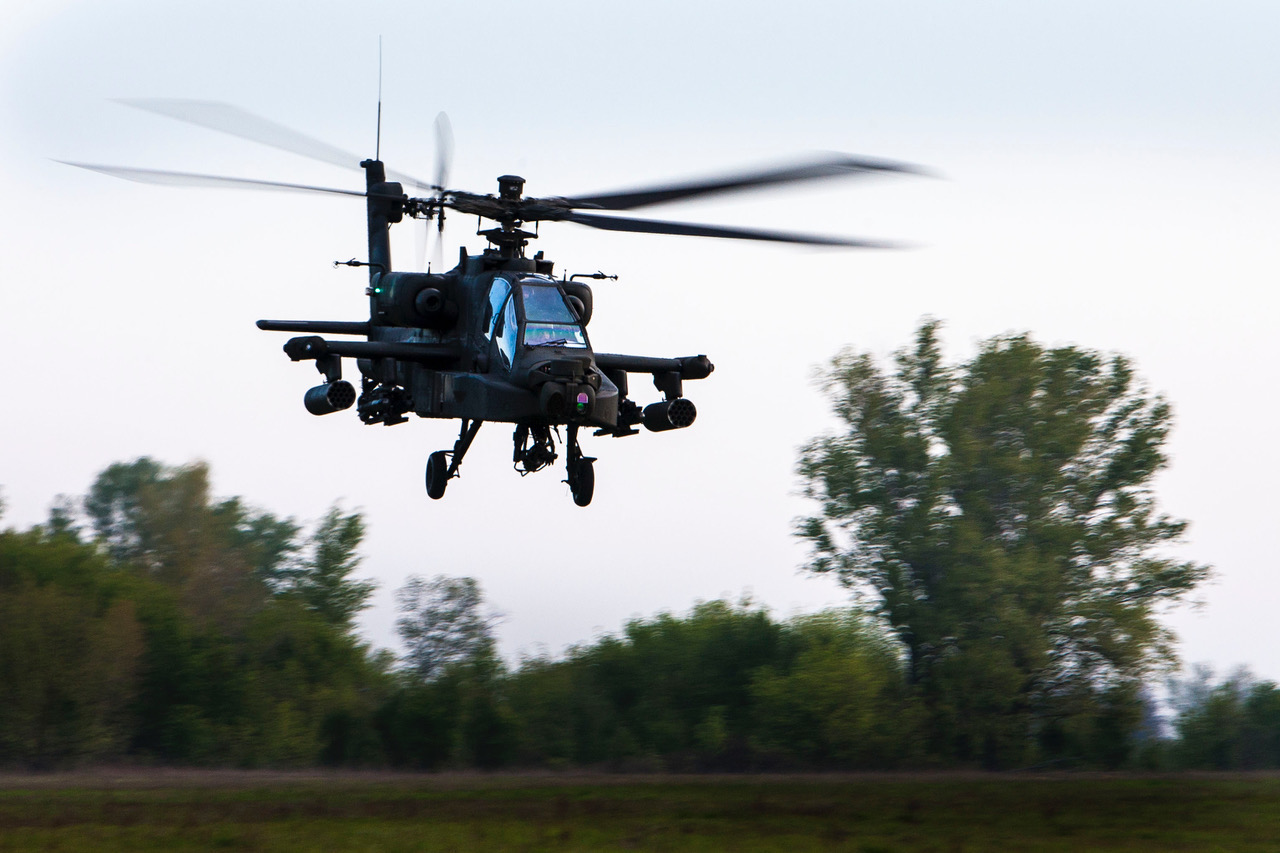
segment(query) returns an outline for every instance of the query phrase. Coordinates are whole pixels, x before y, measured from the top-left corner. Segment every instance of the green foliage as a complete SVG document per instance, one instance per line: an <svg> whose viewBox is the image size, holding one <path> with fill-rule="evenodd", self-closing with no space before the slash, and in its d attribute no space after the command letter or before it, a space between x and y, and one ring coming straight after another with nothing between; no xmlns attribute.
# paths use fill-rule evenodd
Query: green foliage
<svg viewBox="0 0 1280 853"><path fill-rule="evenodd" d="M405 661L410 671L423 680L429 681L441 676L450 666L485 660L496 660L493 633L496 617L484 612L483 595L476 579L468 577L451 578L441 575L429 580L411 575L395 595L399 614L396 626L406 650Z"/></svg>
<svg viewBox="0 0 1280 853"><path fill-rule="evenodd" d="M781 651L782 629L760 608L715 601L700 604L683 620L669 614L628 622L620 639L605 638L594 646L576 650L569 658L580 671L579 689L597 695L596 705L607 712L598 720L585 715L579 718L582 736L575 758L580 761L629 760L641 766L645 761L684 767L734 764L744 760L752 725L752 682L757 670L776 660Z"/></svg>
<svg viewBox="0 0 1280 853"><path fill-rule="evenodd" d="M555 766L583 764L639 769L740 769L778 767L883 767L910 758L916 715L895 646L863 619L850 612L830 612L779 623L754 605L715 601L699 604L684 618L668 614L629 623L622 634L571 650L562 662L539 657L525 662L509 679L507 693L519 733L517 752L519 764Z"/></svg>
<svg viewBox="0 0 1280 853"><path fill-rule="evenodd" d="M1175 723L1178 738L1173 747L1173 759L1177 766L1192 769L1229 770L1280 769L1280 687L1269 681L1256 681L1247 670L1240 669L1216 685L1211 684L1212 674L1202 667L1184 681L1174 681L1172 691L1178 711Z"/></svg>
<svg viewBox="0 0 1280 853"><path fill-rule="evenodd" d="M402 687L378 714L378 725L393 763L422 768L473 766L492 769L511 762L515 747L515 724L506 694L506 670L498 656L492 630L497 617L485 613L483 594L475 578L437 576L429 581L414 575L395 593L400 616L396 625L406 648Z"/></svg>
<svg viewBox="0 0 1280 853"><path fill-rule="evenodd" d="M372 765L383 763L381 746L372 722L373 713L393 687L383 661L344 627L332 623L293 596L278 596L257 610L240 631L230 634L190 621L172 601L157 597L143 612L148 652L139 694L140 718L136 748L162 759L184 763L285 766L310 766L321 762Z"/></svg>
<svg viewBox="0 0 1280 853"><path fill-rule="evenodd" d="M79 542L81 538L81 530L77 522L77 508L76 501L67 495L58 495L50 509L48 519L42 530L48 538L64 539L75 542Z"/></svg>
<svg viewBox="0 0 1280 853"><path fill-rule="evenodd" d="M268 514L253 512L235 498L218 504L211 501L208 468L202 463L170 468L144 457L132 463L111 465L98 476L83 503L98 541L114 565L157 581L174 592L189 617L223 631L237 631L270 594L268 583L277 563L290 552L278 539L292 527L292 522L280 522Z"/></svg>
<svg viewBox="0 0 1280 853"><path fill-rule="evenodd" d="M362 517L331 510L318 526L305 553L298 524L248 507L240 498L212 501L206 465L167 467L147 458L110 466L98 476L83 503L96 541L82 544L70 500L57 503L46 526L0 537L0 759L53 762L131 753L185 764L312 765L318 762L377 765L385 760L372 717L394 687L384 656L376 655L353 634L350 618L366 601L373 584L348 580L363 532Z"/></svg>
<svg viewBox="0 0 1280 853"><path fill-rule="evenodd" d="M130 713L142 649L141 631L132 602L126 598L126 585L106 574L104 562L92 547L38 528L24 533L0 531L0 760L44 767L77 759L110 757L124 752L131 730Z"/></svg>
<svg viewBox="0 0 1280 853"><path fill-rule="evenodd" d="M296 573L300 557L300 526L290 518L280 519L270 513L258 511L246 506L240 498L234 497L216 504L212 509L214 517L226 531L229 546L236 552L244 554L256 579L274 592L279 592Z"/></svg>
<svg viewBox="0 0 1280 853"><path fill-rule="evenodd" d="M148 548L148 531L141 519L143 512L141 504L143 493L161 478L163 467L146 456L131 463L115 463L99 474L84 500L84 507L91 520L97 540L103 545L113 562L121 564L139 561Z"/></svg>
<svg viewBox="0 0 1280 853"><path fill-rule="evenodd" d="M305 606L333 625L349 628L356 614L368 605L368 599L376 588L376 582L350 580L349 575L359 566L360 558L356 552L363 540L364 532L363 520L359 512L344 516L336 506L331 508L320 522L311 538L311 557L296 569L285 576L281 587L301 599Z"/></svg>
<svg viewBox="0 0 1280 853"><path fill-rule="evenodd" d="M758 672L753 682L754 714L758 722L757 741L764 749L781 752L816 767L889 767L918 758L914 745L918 739L919 714L910 698L897 648L855 611L830 611L794 620L789 627L790 641L796 651L788 669L769 667Z"/></svg>
<svg viewBox="0 0 1280 853"><path fill-rule="evenodd" d="M751 602L705 601L686 614L632 620L621 632L508 670L497 654L491 615L475 578L411 578L397 595L408 654L397 672L390 652L375 652L357 638L351 623L374 587L349 577L358 568L364 518L332 508L307 537L300 526L234 498L213 500L205 465L168 467L148 459L111 466L97 478L82 506L60 497L41 526L0 532L0 764L38 766L117 760L219 766L396 766L417 769L586 766L647 770L850 769L1029 760L1109 767L1131 763L1135 732L1147 727L1143 766L1254 768L1280 766L1280 688L1239 676L1215 687L1207 674L1178 690L1178 740L1166 748L1141 716L1150 704L1138 690L1162 640L1150 608L1187 590L1202 568L1154 560L1143 549L1175 537L1181 525L1155 516L1145 479L1155 470L1167 412L1129 386L1125 370L1012 339L991 344L964 370L942 367L929 326L893 377L881 377L866 359L846 364L858 379L840 399L864 430L808 448L812 489L848 515L810 519L816 561L858 590L864 606L779 621ZM1083 521L1070 513L1084 482L1111 484ZM1070 412L1091 411L1092 438ZM1127 412L1105 442L1095 430L1118 421L1117 408ZM1014 394L1027 369L1036 381Z"/></svg>
<svg viewBox="0 0 1280 853"><path fill-rule="evenodd" d="M893 373L882 372L869 355L846 351L834 360L824 379L843 432L813 441L803 449L798 470L820 512L801 521L798 532L812 545L811 571L836 574L874 614L890 623L906 650L909 678L928 708L928 751L946 760L977 761L987 766L1016 766L1034 758L1035 733L1044 725L1090 712L1122 695L1136 696L1136 686L1162 658L1167 638L1153 616L1154 606L1181 598L1207 575L1207 567L1158 556L1159 547L1180 537L1186 525L1158 514L1149 481L1165 462L1162 446L1169 429L1170 407L1138 386L1128 361L1070 347L1045 349L1025 335L990 339L969 362L954 368L942 363L935 321L923 324L913 350L901 352Z"/></svg>

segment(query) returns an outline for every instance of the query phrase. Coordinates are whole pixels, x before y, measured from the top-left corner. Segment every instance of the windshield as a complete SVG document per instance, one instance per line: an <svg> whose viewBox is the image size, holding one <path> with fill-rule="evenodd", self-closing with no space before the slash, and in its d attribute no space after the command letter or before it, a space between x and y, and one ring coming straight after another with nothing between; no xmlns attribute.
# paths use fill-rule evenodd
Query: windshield
<svg viewBox="0 0 1280 853"><path fill-rule="evenodd" d="M530 322L575 323L575 319L559 290L553 286L523 284L522 289L526 321Z"/></svg>
<svg viewBox="0 0 1280 853"><path fill-rule="evenodd" d="M560 346L585 348L587 344L581 329L575 325L531 323L526 323L524 342L527 347L541 347Z"/></svg>
<svg viewBox="0 0 1280 853"><path fill-rule="evenodd" d="M557 287L550 283L546 285L523 283L521 287L526 321L524 344L530 347L544 347L557 346L586 348L587 344L584 333Z"/></svg>

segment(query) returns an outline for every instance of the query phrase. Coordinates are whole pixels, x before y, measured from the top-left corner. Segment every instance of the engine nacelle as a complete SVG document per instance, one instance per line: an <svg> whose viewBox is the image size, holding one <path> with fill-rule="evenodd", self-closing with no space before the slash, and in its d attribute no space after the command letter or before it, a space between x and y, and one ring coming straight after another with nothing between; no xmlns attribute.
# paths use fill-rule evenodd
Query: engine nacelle
<svg viewBox="0 0 1280 853"><path fill-rule="evenodd" d="M683 397L652 404L644 408L642 415L642 421L645 427L651 431L658 432L689 427L696 419L696 408L690 400Z"/></svg>
<svg viewBox="0 0 1280 853"><path fill-rule="evenodd" d="M353 405L356 399L356 391L350 383L344 380L340 380L313 387L307 391L304 397L304 404L307 410L314 415L323 415L346 409Z"/></svg>
<svg viewBox="0 0 1280 853"><path fill-rule="evenodd" d="M421 273L391 272L381 276L373 287L374 309L378 324L445 330L451 328L457 321L459 311L456 301L451 298L454 281L450 276Z"/></svg>

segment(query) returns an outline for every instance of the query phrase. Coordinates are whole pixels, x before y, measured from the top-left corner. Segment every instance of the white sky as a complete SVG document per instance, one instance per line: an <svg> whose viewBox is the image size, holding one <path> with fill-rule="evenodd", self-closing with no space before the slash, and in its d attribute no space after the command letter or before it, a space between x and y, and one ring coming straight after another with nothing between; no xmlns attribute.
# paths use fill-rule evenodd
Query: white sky
<svg viewBox="0 0 1280 853"><path fill-rule="evenodd" d="M845 344L888 355L929 315L944 319L947 345L958 359L991 334L1029 330L1042 342L1124 352L1176 408L1171 465L1158 484L1164 510L1193 523L1182 555L1218 567L1199 610L1172 615L1184 658L1280 678L1280 644L1273 642L1277 457L1274 325L1280 215L1280 6L1269 2L756 2L536 3L348 2L0 3L0 338L3 342L0 465L7 526L40 522L57 493L81 494L104 466L148 454L171 464L208 460L218 492L308 520L337 500L367 513L366 568L383 586L363 625L375 643L393 642L391 593L409 573L475 575L505 620L500 631L508 655L562 647L620 627L624 619L747 590L783 615L846 601L834 582L796 573L805 551L790 535L791 519L806 511L793 472L797 446L830 423L809 374ZM520 480L510 469L510 428L487 425L443 502L428 501L421 480L427 453L452 445L456 423L417 420L391 429L361 426L353 412L315 419L300 404L318 374L279 351L288 335L256 331L255 319L362 319L364 273L329 265L366 252L359 200L142 186L62 166L54 158L358 187L362 177L109 102L114 97L223 99L354 152L372 152L379 34L385 44L383 154L390 167L430 177L434 114L447 110L458 138L452 185L488 193L497 174L521 173L531 194L572 194L714 172L826 148L933 166L946 181L900 178L661 208L654 216L912 240L925 248L899 253L828 252L546 226L539 244L563 271L618 273L619 282L598 286L591 338L600 350L659 355L710 354L718 372L685 390L700 410L691 430L588 442L599 461L593 506L573 507L559 469ZM450 219L448 246L484 247L466 216ZM409 225L393 244L401 267L415 262Z"/></svg>

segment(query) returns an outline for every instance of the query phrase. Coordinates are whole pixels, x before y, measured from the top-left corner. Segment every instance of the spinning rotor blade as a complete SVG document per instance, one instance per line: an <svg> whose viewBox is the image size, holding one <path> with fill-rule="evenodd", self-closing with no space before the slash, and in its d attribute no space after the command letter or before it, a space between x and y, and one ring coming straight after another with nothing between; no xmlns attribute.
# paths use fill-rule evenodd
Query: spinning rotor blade
<svg viewBox="0 0 1280 853"><path fill-rule="evenodd" d="M454 150L454 138L451 123L446 113L442 111L436 117L434 124L436 140L436 157L435 184L433 188L439 194L447 186Z"/></svg>
<svg viewBox="0 0 1280 853"><path fill-rule="evenodd" d="M438 273L444 270L443 235L443 217L438 222L436 233L433 244L431 267Z"/></svg>
<svg viewBox="0 0 1280 853"><path fill-rule="evenodd" d="M436 157L435 164L436 198L440 197L448 183L454 149L454 138L450 120L445 112L441 111L436 117L434 125L436 140ZM444 211L442 206L437 215L435 237L429 241L433 244L432 257L432 268L439 272L443 267L443 249ZM426 248L424 243L419 252L419 269L425 261ZM424 223L424 239L429 238L429 223Z"/></svg>
<svg viewBox="0 0 1280 853"><path fill-rule="evenodd" d="M563 221L569 221L599 229L615 231L726 238L801 244L837 246L861 248L903 248L902 244L885 241L815 235L790 232L697 224L691 223L608 216L586 213L570 212L563 216Z"/></svg>
<svg viewBox="0 0 1280 853"><path fill-rule="evenodd" d="M228 188L245 188L338 194L361 197L367 196L364 191L333 188L269 181L191 173L89 164L58 160L56 162L98 172L115 177L138 182L165 185Z"/></svg>
<svg viewBox="0 0 1280 853"><path fill-rule="evenodd" d="M312 159L345 168L359 169L363 158L226 103L183 99L119 99L121 103ZM443 188L402 173L387 170L388 179L412 185L418 189L438 192Z"/></svg>
<svg viewBox="0 0 1280 853"><path fill-rule="evenodd" d="M415 269L418 271L426 271L427 244L430 238L429 231L429 224L426 220L419 224L415 219L413 227L415 239L415 256L416 262Z"/></svg>
<svg viewBox="0 0 1280 853"><path fill-rule="evenodd" d="M626 210L700 196L803 181L886 172L928 174L927 170L909 164L843 155L831 155L824 158L769 169L750 171L718 177L642 188L626 191L568 198L562 200L570 206L611 210Z"/></svg>

